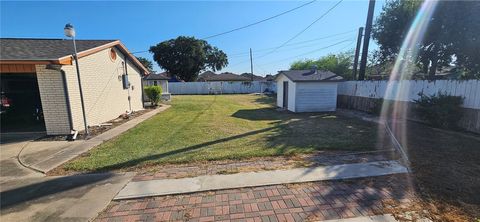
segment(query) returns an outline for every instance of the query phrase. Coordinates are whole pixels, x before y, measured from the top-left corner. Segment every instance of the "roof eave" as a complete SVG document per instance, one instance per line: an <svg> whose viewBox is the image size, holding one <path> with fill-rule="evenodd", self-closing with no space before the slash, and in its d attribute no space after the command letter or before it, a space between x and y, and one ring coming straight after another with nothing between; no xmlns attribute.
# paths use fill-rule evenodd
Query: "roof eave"
<svg viewBox="0 0 480 222"><path fill-rule="evenodd" d="M18 60L0 60L0 64L16 64L35 65L56 64L63 65L71 64L71 60L66 59L62 60L54 59L37 59L39 60L31 59L28 60L22 59Z"/></svg>
<svg viewBox="0 0 480 222"><path fill-rule="evenodd" d="M135 65L139 68L145 73L142 74L146 74L150 73L150 71L140 63L136 57L132 55L126 47L126 46L121 43L120 40L116 40L97 47L82 51L77 53L79 58L85 57L105 49L113 47L117 47L131 59ZM59 61L67 63L69 60L71 65L72 63L72 55L68 55L58 59Z"/></svg>

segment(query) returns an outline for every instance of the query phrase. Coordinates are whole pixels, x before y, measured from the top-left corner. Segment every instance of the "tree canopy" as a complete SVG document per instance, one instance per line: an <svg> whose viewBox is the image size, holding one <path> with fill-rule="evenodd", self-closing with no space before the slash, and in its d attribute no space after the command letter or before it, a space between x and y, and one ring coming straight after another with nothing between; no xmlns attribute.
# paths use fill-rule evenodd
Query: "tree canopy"
<svg viewBox="0 0 480 222"><path fill-rule="evenodd" d="M150 71L153 71L153 63L149 60L143 57L136 57L139 62L143 64L142 65Z"/></svg>
<svg viewBox="0 0 480 222"><path fill-rule="evenodd" d="M454 65L460 68L464 69L464 77L469 78L480 77L480 54L478 53L480 49L480 16L477 15L480 10L480 1L438 1L434 12L428 23L428 27L422 40L419 44L419 52L417 57L412 60L426 74L428 73L429 77L433 77L438 68ZM375 22L372 32L372 36L379 46L378 56L381 63L390 62L396 59L403 41L404 41L409 30L410 26L414 26L415 17L421 6L424 1L397 0L392 1L388 1L383 10Z"/></svg>
<svg viewBox="0 0 480 222"><path fill-rule="evenodd" d="M353 53L351 52L346 52L342 53L336 54L331 54L322 57L316 60L308 59L297 61L292 63L290 67L291 70L295 70L308 69L312 68L312 66L316 66L320 70L327 70L332 72L344 78L349 80L353 79L352 73Z"/></svg>
<svg viewBox="0 0 480 222"><path fill-rule="evenodd" d="M208 69L215 71L220 70L228 65L227 55L216 47L212 46L203 40L196 39L193 37L180 36L175 39L167 40L150 47L150 52L153 53L153 57L160 67L164 69L171 74L176 76L185 81L192 81L196 80L200 71Z"/></svg>

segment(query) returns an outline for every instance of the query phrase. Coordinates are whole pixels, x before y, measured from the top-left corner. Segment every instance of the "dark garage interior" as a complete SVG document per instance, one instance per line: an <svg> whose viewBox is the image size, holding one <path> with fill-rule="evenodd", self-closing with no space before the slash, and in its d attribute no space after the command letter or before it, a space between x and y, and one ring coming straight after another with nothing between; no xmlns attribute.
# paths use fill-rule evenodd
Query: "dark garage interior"
<svg viewBox="0 0 480 222"><path fill-rule="evenodd" d="M34 132L45 131L45 127L37 78L35 73L0 73L1 91L1 133L16 132Z"/></svg>

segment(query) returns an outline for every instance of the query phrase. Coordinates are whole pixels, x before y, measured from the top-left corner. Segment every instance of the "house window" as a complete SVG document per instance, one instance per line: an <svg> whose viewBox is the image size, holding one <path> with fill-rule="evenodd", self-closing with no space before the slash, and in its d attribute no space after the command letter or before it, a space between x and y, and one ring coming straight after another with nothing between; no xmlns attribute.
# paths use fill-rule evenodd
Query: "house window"
<svg viewBox="0 0 480 222"><path fill-rule="evenodd" d="M114 48L111 48L110 53L110 59L113 61L115 61L117 57L117 54Z"/></svg>
<svg viewBox="0 0 480 222"><path fill-rule="evenodd" d="M154 86L157 86L157 81L153 81Z"/></svg>

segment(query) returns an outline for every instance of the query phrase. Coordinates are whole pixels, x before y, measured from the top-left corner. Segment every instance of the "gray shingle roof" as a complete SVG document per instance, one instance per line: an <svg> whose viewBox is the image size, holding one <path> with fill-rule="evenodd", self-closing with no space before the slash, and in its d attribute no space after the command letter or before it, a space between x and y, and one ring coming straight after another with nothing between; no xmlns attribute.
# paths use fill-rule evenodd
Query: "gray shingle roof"
<svg viewBox="0 0 480 222"><path fill-rule="evenodd" d="M169 80L170 78L168 77L166 72L162 72L164 73L152 74L150 74L144 77L145 80Z"/></svg>
<svg viewBox="0 0 480 222"><path fill-rule="evenodd" d="M334 73L329 71L319 70L313 71L315 70L290 70L286 71L280 71L278 76L283 73L286 77L295 82L309 82L307 81L316 82L322 82L333 81L331 82L339 81L343 81L343 78Z"/></svg>
<svg viewBox="0 0 480 222"><path fill-rule="evenodd" d="M250 81L250 79L243 76L232 73L225 72L227 73L223 73L216 75L208 76L204 78L207 81Z"/></svg>
<svg viewBox="0 0 480 222"><path fill-rule="evenodd" d="M0 38L0 60L53 60L73 54L73 45L72 40L66 39L56 39L14 38ZM116 41L117 40L76 40L77 50L79 52L87 50Z"/></svg>
<svg viewBox="0 0 480 222"><path fill-rule="evenodd" d="M261 81L265 80L265 78L261 76L255 75L253 75L253 80L256 81ZM244 73L240 74L240 75L247 78L251 80L252 78L252 74L250 73Z"/></svg>

